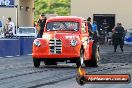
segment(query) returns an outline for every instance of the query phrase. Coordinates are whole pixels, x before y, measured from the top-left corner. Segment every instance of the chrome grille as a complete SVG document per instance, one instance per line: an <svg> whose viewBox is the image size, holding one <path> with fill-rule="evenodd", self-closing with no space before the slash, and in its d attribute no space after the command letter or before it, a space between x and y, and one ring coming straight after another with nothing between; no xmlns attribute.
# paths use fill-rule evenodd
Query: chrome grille
<svg viewBox="0 0 132 88"><path fill-rule="evenodd" d="M60 54L62 51L62 41L58 39L50 39L49 43L50 51L51 54Z"/></svg>

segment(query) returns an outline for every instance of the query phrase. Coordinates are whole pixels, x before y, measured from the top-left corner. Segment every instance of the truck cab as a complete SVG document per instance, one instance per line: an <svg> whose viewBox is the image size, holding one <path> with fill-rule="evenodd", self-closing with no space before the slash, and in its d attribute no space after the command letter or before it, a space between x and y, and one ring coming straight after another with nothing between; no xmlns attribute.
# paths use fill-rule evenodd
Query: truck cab
<svg viewBox="0 0 132 88"><path fill-rule="evenodd" d="M34 40L33 44L33 48L32 52L33 62L35 67L39 67L40 66L40 62L43 60L45 65L57 65L57 62L68 61L72 63L76 63L77 67L79 67L83 64L85 64L87 66L97 66L97 64L99 57L99 50L96 44L91 40L89 38L88 28L86 20L84 18L72 16L56 16L58 17L54 17L48 18L45 26L44 31L42 38L38 38Z"/></svg>

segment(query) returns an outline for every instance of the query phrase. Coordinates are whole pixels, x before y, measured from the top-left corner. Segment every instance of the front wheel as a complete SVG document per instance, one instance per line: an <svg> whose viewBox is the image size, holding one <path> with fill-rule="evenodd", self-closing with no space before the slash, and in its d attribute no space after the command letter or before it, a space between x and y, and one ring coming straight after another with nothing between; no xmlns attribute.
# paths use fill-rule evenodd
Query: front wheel
<svg viewBox="0 0 132 88"><path fill-rule="evenodd" d="M33 62L35 67L39 67L40 65L40 60L36 58L33 58Z"/></svg>
<svg viewBox="0 0 132 88"><path fill-rule="evenodd" d="M82 48L80 51L80 57L76 59L76 64L78 69L84 62L84 54Z"/></svg>

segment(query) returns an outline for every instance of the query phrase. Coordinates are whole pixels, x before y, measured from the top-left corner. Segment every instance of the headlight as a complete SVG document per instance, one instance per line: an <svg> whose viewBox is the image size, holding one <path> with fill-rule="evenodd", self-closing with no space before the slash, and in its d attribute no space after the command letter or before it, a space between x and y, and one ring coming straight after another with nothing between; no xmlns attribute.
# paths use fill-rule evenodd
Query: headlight
<svg viewBox="0 0 132 88"><path fill-rule="evenodd" d="M73 47L77 45L77 41L75 40L71 40L71 46L73 46Z"/></svg>
<svg viewBox="0 0 132 88"><path fill-rule="evenodd" d="M41 44L39 40L34 40L34 44L39 47Z"/></svg>

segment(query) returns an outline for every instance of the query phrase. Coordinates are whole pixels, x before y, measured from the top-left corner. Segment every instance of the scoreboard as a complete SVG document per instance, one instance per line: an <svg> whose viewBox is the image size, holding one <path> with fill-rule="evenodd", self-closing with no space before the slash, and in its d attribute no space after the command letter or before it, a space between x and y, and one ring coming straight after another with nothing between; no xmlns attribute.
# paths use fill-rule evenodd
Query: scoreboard
<svg viewBox="0 0 132 88"><path fill-rule="evenodd" d="M14 6L14 0L0 0L0 6Z"/></svg>

